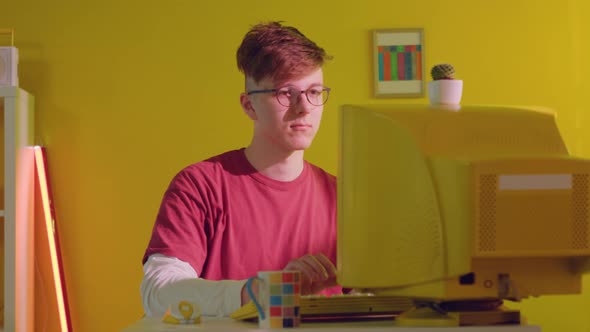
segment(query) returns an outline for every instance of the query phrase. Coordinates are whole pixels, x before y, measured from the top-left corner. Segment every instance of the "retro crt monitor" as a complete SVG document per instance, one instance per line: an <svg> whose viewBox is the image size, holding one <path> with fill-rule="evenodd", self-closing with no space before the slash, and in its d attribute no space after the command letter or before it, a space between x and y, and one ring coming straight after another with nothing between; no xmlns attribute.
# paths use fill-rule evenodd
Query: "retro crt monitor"
<svg viewBox="0 0 590 332"><path fill-rule="evenodd" d="M590 267L590 161L569 155L552 112L524 108L464 106L460 111L446 111L418 105L409 106L391 105L364 106L346 105L340 109L340 155L338 175L338 281L342 286L370 290L374 293L446 300L485 298L517 299L546 294L572 294L581 292L581 277Z"/></svg>

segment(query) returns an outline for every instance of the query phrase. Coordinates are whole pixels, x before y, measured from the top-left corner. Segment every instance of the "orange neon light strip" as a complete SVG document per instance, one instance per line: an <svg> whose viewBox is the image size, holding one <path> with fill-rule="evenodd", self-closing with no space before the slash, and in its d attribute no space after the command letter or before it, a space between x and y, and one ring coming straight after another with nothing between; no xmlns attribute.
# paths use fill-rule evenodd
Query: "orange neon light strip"
<svg viewBox="0 0 590 332"><path fill-rule="evenodd" d="M57 236L55 233L55 227L50 194L48 178L46 172L46 164L44 148L35 145L35 157L36 171L38 183L38 187L41 199L43 218L45 225L44 229L47 231L47 238L48 238L51 267L54 283L60 327L60 331L67 332L71 331L71 323L68 309L66 305L67 298L64 285L62 284L63 276L60 264L60 258L58 252ZM36 222L42 222L40 219Z"/></svg>

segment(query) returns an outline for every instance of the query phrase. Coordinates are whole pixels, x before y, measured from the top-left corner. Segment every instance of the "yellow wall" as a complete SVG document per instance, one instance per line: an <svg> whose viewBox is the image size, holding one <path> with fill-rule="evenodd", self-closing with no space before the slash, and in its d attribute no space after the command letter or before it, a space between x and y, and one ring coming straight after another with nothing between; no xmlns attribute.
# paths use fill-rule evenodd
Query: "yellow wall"
<svg viewBox="0 0 590 332"><path fill-rule="evenodd" d="M342 103L425 103L426 99L374 99L371 95L370 30L375 28L424 27L426 69L439 62L452 62L465 84L463 104L496 104L541 105L557 109L562 132L571 150L589 157L587 104L590 50L588 44L590 7L585 0L494 0L427 0L413 1L371 0L359 2L325 1L284 2L267 0L226 2L190 0L68 1L19 0L3 2L0 11L0 27L14 27L21 56L20 69L21 86L37 95L37 143L47 146L74 327L77 331L115 331L142 316L139 288L142 273L140 260L148 240L161 197L172 176L183 166L229 149L246 146L252 129L237 100L244 81L235 66L235 49L249 25L265 20L282 20L301 29L336 57L325 69L326 83L334 89L316 142L307 155L309 160L336 171L337 109ZM590 319L587 312L590 290L583 295L540 299L523 305L530 322L544 325L544 331L590 331Z"/></svg>

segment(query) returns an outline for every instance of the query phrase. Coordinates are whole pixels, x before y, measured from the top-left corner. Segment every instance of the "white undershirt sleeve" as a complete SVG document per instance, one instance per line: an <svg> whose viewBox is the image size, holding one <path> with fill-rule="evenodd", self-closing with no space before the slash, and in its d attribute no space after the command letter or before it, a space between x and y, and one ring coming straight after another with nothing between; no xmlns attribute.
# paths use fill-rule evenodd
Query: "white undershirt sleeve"
<svg viewBox="0 0 590 332"><path fill-rule="evenodd" d="M144 274L140 289L144 311L147 316L163 316L169 306L177 305L181 301L186 301L194 303L200 307L203 316L227 316L241 306L241 292L246 280L226 280L216 281L201 279L189 264L176 258L159 254L150 255L143 267Z"/></svg>

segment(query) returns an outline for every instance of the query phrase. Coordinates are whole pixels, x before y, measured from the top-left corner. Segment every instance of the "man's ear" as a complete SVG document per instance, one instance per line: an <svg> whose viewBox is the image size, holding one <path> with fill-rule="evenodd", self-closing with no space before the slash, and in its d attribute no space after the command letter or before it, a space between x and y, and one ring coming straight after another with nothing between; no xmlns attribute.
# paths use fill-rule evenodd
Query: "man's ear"
<svg viewBox="0 0 590 332"><path fill-rule="evenodd" d="M257 120L257 116L250 99L248 95L245 93L241 93L240 98L240 103L242 107L243 110L249 118L253 120Z"/></svg>

